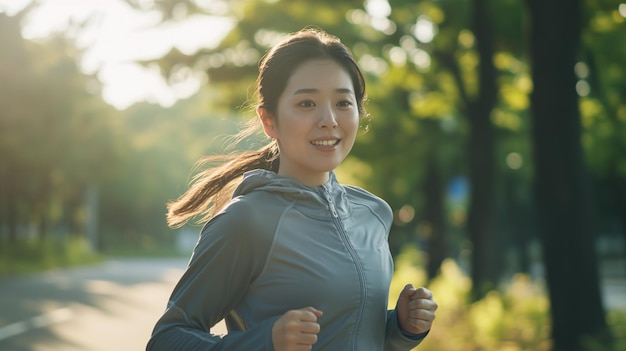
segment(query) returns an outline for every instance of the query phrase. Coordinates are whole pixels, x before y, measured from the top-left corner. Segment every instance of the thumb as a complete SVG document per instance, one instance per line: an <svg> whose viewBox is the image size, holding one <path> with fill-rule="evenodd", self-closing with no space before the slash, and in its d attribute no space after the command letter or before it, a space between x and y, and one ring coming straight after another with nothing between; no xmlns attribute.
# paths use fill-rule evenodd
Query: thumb
<svg viewBox="0 0 626 351"><path fill-rule="evenodd" d="M406 327L409 323L410 316L409 315L409 305L411 298L416 292L416 288L411 284L406 284L400 294L397 303L396 307L398 315L398 321L400 325Z"/></svg>
<svg viewBox="0 0 626 351"><path fill-rule="evenodd" d="M417 290L413 284L407 284L403 289L400 294L400 297L403 298L410 299L417 291Z"/></svg>
<svg viewBox="0 0 626 351"><path fill-rule="evenodd" d="M311 306L305 308L303 309L313 313L317 318L321 317L323 314L323 312Z"/></svg>
<svg viewBox="0 0 626 351"><path fill-rule="evenodd" d="M400 293L399 297L398 298L398 307L403 310L407 309L408 308L408 304L411 298L416 292L417 291L414 285L412 284L407 284Z"/></svg>

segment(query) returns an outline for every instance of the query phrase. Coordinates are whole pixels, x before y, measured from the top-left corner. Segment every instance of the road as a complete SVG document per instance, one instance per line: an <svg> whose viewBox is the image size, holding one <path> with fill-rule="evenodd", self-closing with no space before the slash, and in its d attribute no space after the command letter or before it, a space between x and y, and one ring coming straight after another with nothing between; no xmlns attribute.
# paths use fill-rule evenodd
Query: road
<svg viewBox="0 0 626 351"><path fill-rule="evenodd" d="M76 351L145 350L145 346L154 325L164 308L171 291L186 265L186 259L126 259L122 260L111 260L96 266L68 269L27 276L0 279L0 351ZM223 330L214 331L220 335Z"/></svg>

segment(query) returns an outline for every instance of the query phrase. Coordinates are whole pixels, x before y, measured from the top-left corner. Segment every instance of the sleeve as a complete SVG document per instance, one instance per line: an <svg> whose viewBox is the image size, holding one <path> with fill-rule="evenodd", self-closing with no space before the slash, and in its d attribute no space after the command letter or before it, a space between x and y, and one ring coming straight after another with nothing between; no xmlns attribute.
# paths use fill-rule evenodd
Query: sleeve
<svg viewBox="0 0 626 351"><path fill-rule="evenodd" d="M205 351L222 350L272 350L271 329L275 320L268 320L244 331L234 331L223 337L212 334L208 331L242 301L251 283L262 271L274 236L265 233L255 226L256 221L250 204L235 201L205 225L186 270L174 289L165 312L157 322L147 346L147 350L152 351L201 350Z"/></svg>
<svg viewBox="0 0 626 351"><path fill-rule="evenodd" d="M410 350L419 345L429 332L414 335L404 332L400 327L398 322L397 311L396 309L392 310L389 310L387 314L386 332L385 339L385 344L384 351L405 351Z"/></svg>

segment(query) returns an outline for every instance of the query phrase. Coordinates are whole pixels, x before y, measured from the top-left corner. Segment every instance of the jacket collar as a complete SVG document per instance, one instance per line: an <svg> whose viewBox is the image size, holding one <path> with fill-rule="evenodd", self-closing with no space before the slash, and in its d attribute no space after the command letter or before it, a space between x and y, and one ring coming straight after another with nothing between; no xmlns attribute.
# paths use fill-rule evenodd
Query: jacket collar
<svg viewBox="0 0 626 351"><path fill-rule="evenodd" d="M328 182L319 186L308 186L293 178L281 176L271 171L259 169L245 172L242 181L233 193L233 197L244 195L256 191L263 191L280 194L286 199L295 203L294 207L299 211L309 216L321 218L327 218L331 210L330 200L340 218L344 218L348 216L350 212L350 208L345 189L337 180L334 172L330 172Z"/></svg>

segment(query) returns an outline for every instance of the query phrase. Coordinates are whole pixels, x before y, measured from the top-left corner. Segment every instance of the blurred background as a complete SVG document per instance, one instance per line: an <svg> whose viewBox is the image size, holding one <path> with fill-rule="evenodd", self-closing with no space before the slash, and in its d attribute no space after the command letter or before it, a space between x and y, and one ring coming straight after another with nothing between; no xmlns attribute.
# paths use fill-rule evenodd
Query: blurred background
<svg viewBox="0 0 626 351"><path fill-rule="evenodd" d="M350 47L367 77L369 116L352 153L336 172L341 182L363 186L388 201L396 215L389 242L397 266L389 302L392 306L401 287L408 282L431 287L440 306L434 329L418 350L626 350L626 3L619 0L413 0L318 1L254 0L0 0L0 350L142 350L188 258L201 228L195 222L174 231L165 224L165 204L184 192L193 174L194 163L204 155L227 152L228 138L253 116L253 88L260 58L282 35L312 25L334 34ZM236 147L258 147L262 141L252 139Z"/></svg>

